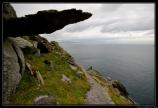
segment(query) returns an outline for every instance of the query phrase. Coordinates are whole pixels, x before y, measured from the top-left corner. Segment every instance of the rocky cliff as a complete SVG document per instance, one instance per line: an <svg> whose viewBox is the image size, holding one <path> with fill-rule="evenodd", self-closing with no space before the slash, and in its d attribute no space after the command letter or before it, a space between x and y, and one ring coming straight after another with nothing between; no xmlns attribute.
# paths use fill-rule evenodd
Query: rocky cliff
<svg viewBox="0 0 158 108"><path fill-rule="evenodd" d="M57 30L61 29L65 26L69 24L71 24L79 22L89 18L93 14L86 12L82 12L82 10L71 9L67 10L60 11L54 10L50 10L40 11L35 14L30 15L26 15L25 17L16 18L15 15L15 11L11 12L12 11L8 12L7 11L6 9L13 9L11 8L5 8L5 7L9 7L4 5L4 14L6 12L10 14L11 16L11 18L7 17L9 16L5 14L3 18L4 18L3 21L4 27L3 25L4 32L3 32L5 37L11 36L12 37L23 36L27 35L28 36L32 36L45 33L51 33Z"/></svg>
<svg viewBox="0 0 158 108"><path fill-rule="evenodd" d="M92 14L79 10L73 9L60 11L54 10L44 11L40 11L33 15L28 15L21 18L17 18L16 13L10 4L4 3L3 15L4 23L4 36L5 36L3 44L4 48L3 55L3 81L2 85L3 89L3 97L2 95L3 104L32 104L36 105L47 104L98 104L134 104L128 97L128 93L126 89L120 82L116 81L108 81L108 79L105 80L99 73L91 68L86 71L74 61L73 57L68 53L55 41L49 42L44 38L37 34L42 33L50 33L60 29L69 24L75 23L89 18ZM97 88L101 93L95 95ZM110 95L105 95L106 92ZM86 95L90 93L91 95ZM96 95L93 97L91 96Z"/></svg>
<svg viewBox="0 0 158 108"><path fill-rule="evenodd" d="M91 14L86 12L82 12L81 10L72 9L60 11L54 10L40 11L33 15L27 15L24 17L18 18L15 11L12 6L8 3L4 3L3 6L3 34L4 40L3 44L4 48L3 55L3 84L2 82L3 88L3 96L2 98L4 103L8 104L9 103L9 97L15 94L17 86L18 86L21 79L22 78L25 71L26 63L26 59L24 58L24 54L34 54L40 56L40 52L43 53L49 53L51 50L52 46L58 45L55 42L50 44L47 40L41 37L34 35L37 35L41 33L51 33L62 28L67 25L70 24L79 22L89 18ZM32 39L28 39L31 41L34 41L34 43L31 43L17 36L25 36L23 35L32 36ZM74 64L73 59L68 59L72 57L70 56L65 60L72 64ZM16 37L18 38L13 38Z"/></svg>

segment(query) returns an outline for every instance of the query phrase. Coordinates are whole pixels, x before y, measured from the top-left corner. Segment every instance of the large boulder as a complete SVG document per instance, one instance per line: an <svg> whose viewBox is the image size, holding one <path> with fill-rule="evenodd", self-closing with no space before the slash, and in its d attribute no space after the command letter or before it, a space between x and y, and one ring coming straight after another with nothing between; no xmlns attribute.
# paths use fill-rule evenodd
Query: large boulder
<svg viewBox="0 0 158 108"><path fill-rule="evenodd" d="M112 80L112 85L113 87L118 89L121 95L127 96L128 94L128 93L124 85L119 82L120 81L115 80L113 82Z"/></svg>
<svg viewBox="0 0 158 108"><path fill-rule="evenodd" d="M39 56L40 56L40 50L34 47L34 45L30 42L20 37L14 37L16 38L12 37L13 42L17 45L16 46L20 47L22 50L24 54L33 54ZM10 38L11 38L11 37L10 36Z"/></svg>
<svg viewBox="0 0 158 108"><path fill-rule="evenodd" d="M5 104L9 104L9 97L13 94L15 93L16 88L18 85L22 76L22 74L24 69L20 68L20 64L21 66L24 59L22 61L23 55L21 55L21 51L20 50L16 45L11 38L5 38L3 44L3 71L2 76L3 80L2 84L3 92L2 96L4 105ZM17 18L16 13L12 6L8 3L4 3L3 6L3 20L7 21L8 20L13 18Z"/></svg>
<svg viewBox="0 0 158 108"><path fill-rule="evenodd" d="M20 52L21 53L20 49L16 48L15 50L15 47L13 45L13 41L9 39L5 39L3 45L4 45L3 54L3 75L2 73L3 77L2 76L3 80L3 84L2 82L3 88L3 102L6 103L9 101L8 97L15 93L16 88L18 85L20 81L22 76L23 70L20 66L20 64L23 62L20 62L20 58L18 56L17 52Z"/></svg>
<svg viewBox="0 0 158 108"><path fill-rule="evenodd" d="M15 43L21 48L32 47L33 47L33 44L26 40L20 37L15 37L17 38L12 38L12 39L14 42Z"/></svg>

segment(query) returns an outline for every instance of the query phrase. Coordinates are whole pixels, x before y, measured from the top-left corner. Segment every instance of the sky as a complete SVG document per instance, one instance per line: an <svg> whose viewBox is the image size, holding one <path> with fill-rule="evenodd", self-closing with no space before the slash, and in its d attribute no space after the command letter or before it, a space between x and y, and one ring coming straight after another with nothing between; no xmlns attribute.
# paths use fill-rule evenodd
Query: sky
<svg viewBox="0 0 158 108"><path fill-rule="evenodd" d="M155 31L155 4L153 3L129 3L131 4L123 3L90 3L57 3L51 3L47 4L39 3L40 4L34 3L11 3L12 7L13 6L16 11L18 17L21 17L30 14L34 14L38 12L38 11L45 10L53 9L61 11L61 10L74 8L83 10L83 11L92 13L92 17L88 19L74 24L70 24L66 26L62 29L56 31L50 34L39 34L42 36L46 38L50 41L67 42L77 42L94 43L115 44L129 44L127 43L134 44L154 44L155 38L154 29Z"/></svg>

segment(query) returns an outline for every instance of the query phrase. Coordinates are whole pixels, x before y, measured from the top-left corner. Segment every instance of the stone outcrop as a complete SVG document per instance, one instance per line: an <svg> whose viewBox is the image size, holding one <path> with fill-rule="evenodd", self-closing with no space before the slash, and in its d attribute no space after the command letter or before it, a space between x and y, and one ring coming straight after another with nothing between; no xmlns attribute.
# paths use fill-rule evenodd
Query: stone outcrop
<svg viewBox="0 0 158 108"><path fill-rule="evenodd" d="M15 37L17 38L12 38L13 41L21 48L33 47L33 45L28 41L20 37Z"/></svg>
<svg viewBox="0 0 158 108"><path fill-rule="evenodd" d="M61 29L67 25L70 24L76 23L84 20L89 18L93 14L91 14L87 12L82 12L82 10L70 9L61 11L54 10L50 10L40 11L35 14L30 15L26 15L25 17L16 18L4 19L4 24L3 29L4 27L4 32L3 32L5 36L6 37L10 36L14 37L21 36L32 36L45 33L51 33L57 30Z"/></svg>
<svg viewBox="0 0 158 108"><path fill-rule="evenodd" d="M47 42L49 41L44 38L38 35L36 36L34 36L33 40L37 42L37 48L41 50L39 51L42 53L47 53L52 51L53 47L49 42Z"/></svg>
<svg viewBox="0 0 158 108"><path fill-rule="evenodd" d="M3 88L3 99L4 103L9 102L8 97L15 93L16 88L18 85L22 76L21 71L20 73L20 69L22 72L23 68L20 67L20 59L18 59L18 53L16 53L22 51L19 49L15 49L13 45L13 41L9 39L7 39L6 41L5 39L3 46L4 44L3 51L4 49L3 54L3 78L2 76L3 80L2 86Z"/></svg>
<svg viewBox="0 0 158 108"><path fill-rule="evenodd" d="M112 85L113 87L118 89L121 95L126 96L128 95L128 93L126 89L123 84L122 85L119 81L115 80L113 82L112 80Z"/></svg>
<svg viewBox="0 0 158 108"><path fill-rule="evenodd" d="M3 35L4 39L3 46L3 74L2 72L3 80L2 86L3 88L3 103L5 104L9 104L9 97L13 95L14 94L19 83L22 77L25 70L25 63L24 54L35 54L40 57L40 52L43 53L49 52L52 48L52 43L50 43L45 39L36 35L44 33L51 33L55 31L63 28L64 26L82 21L89 18L91 14L86 12L82 12L82 10L71 9L67 10L59 11L56 10L40 11L33 15L27 15L24 17L18 18L15 11L12 6L8 3L3 3ZM32 37L36 42L36 43L32 45L31 43L19 37L20 36L32 36ZM40 80L43 85L45 83L41 80L43 80L40 76L38 71L37 76Z"/></svg>

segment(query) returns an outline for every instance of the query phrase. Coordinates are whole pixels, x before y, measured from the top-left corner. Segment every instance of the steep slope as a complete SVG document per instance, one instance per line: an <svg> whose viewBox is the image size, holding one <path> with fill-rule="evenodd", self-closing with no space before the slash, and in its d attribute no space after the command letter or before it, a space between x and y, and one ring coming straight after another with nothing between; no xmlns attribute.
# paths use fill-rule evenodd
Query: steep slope
<svg viewBox="0 0 158 108"><path fill-rule="evenodd" d="M46 10L37 12L37 14L31 15L27 15L24 17L18 18L14 9L9 3L3 3L3 49L3 66L2 81L3 79L2 86L3 90L2 98L3 104L10 104L9 100L8 99L9 97L15 94L17 86L18 86L20 81L24 74L25 68L25 60L24 56L22 49L25 49L24 53L27 53L27 49L33 53L37 53L34 55L39 55L40 50L39 50L31 45L26 41L21 39L22 38L13 38L15 37L27 35L28 36L32 36L37 35L40 33L51 33L57 30L61 29L66 26L66 25L75 23L88 19L92 14L86 12L82 12L82 10L70 9L61 11L53 10ZM46 49L48 46L44 47L40 45L42 43L39 43L38 47ZM49 48L48 51L43 50L41 51L48 52L49 52ZM68 59L71 61L68 61L72 63L74 62L70 60L72 59Z"/></svg>
<svg viewBox="0 0 158 108"><path fill-rule="evenodd" d="M129 98L125 87L119 82L105 78L98 72L92 68L87 70L85 70L82 66L77 64L74 60L72 56L67 53L64 49L60 47L58 43L54 41L49 43L45 38L38 36L23 36L22 38L30 42L35 48L30 47L26 47L22 49L23 50L26 63L26 68L23 76L17 88L14 96L10 96L9 101L13 104L31 104L29 105L36 104L73 104L105 104L103 105L117 104L121 105L134 104L134 102ZM40 100L41 97L44 100ZM50 101L49 98L53 98ZM19 39L21 37L18 37L18 41ZM37 51L40 50L40 52Z"/></svg>
<svg viewBox="0 0 158 108"><path fill-rule="evenodd" d="M40 73L43 78L44 82L43 86L42 84L40 85L37 78L33 76L29 70L27 68L22 79L20 82L19 86L17 88L15 95L10 97L10 101L14 104L33 104L34 100L39 96L45 96L43 95L51 96L55 98L57 103L62 104L84 104L85 99L87 91L89 90L89 86L86 78L84 74L80 71L79 67L76 66L69 63L68 61L71 61L68 59L74 59L65 51L55 42L51 42L52 47L52 51L46 53L42 53L38 56L32 53L24 53L25 58L26 62L30 64L32 69L33 69L40 72ZM65 82L61 79L63 75L70 79L71 83ZM51 66L50 66L44 61L51 62ZM29 39L28 41L32 42L33 44L33 41ZM78 74L78 72L79 71L82 73ZM23 49L25 50L30 51L27 49ZM70 68L73 67L75 68Z"/></svg>
<svg viewBox="0 0 158 108"><path fill-rule="evenodd" d="M81 10L77 11L74 9L67 10L59 12L58 16L58 11L54 10L46 11L41 11L34 15L29 15L24 18L17 18L16 14L14 10L7 2L4 6L5 7L3 16L5 29L4 36L5 36L3 46L4 44L3 61L3 81L2 85L3 89L3 94L2 98L4 104L14 104L18 105L31 104L66 104L109 104L113 103L118 104L134 104L129 100L127 91L123 85L116 81L113 82L105 80L102 76L92 69L87 71L77 64L75 62L72 56L66 52L63 48L60 47L58 43L54 41L48 43L47 39L35 34L42 33L49 33L64 27L65 25L78 22L88 18L92 15L88 13L83 13ZM33 27L29 32L25 29L31 27L30 23L40 16L47 19L51 19L53 14L58 17L53 17L59 21L57 21L55 26L48 28L44 26L44 31L41 31L41 27L37 23L39 20L35 23L33 23ZM66 20L60 25L61 21L60 20L67 17L71 19ZM76 13L78 17L70 16L66 13L70 13L72 14ZM93 98L88 98L87 95L89 92L92 96L93 94ZM23 36L24 34L32 35L34 36ZM50 20L48 20L46 26ZM57 27L59 23L60 27ZM36 28L38 25L40 28ZM96 93L98 91L101 93ZM87 98L89 100L87 103ZM77 18L81 16L81 18ZM22 36L16 37L20 35Z"/></svg>

